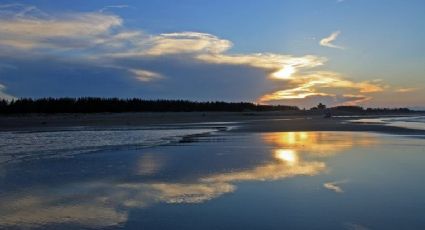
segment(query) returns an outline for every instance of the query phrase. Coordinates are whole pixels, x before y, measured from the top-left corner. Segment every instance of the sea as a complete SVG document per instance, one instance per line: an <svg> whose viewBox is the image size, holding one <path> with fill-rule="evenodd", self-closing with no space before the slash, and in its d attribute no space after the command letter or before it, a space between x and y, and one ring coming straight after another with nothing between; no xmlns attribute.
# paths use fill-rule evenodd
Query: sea
<svg viewBox="0 0 425 230"><path fill-rule="evenodd" d="M425 139L421 137L360 132L232 132L231 127L236 124L205 124L185 126L149 127L134 129L93 129L81 127L70 130L60 130L41 132L0 132L2 162L0 166L0 229L158 229L165 230L186 229L190 230L243 229L425 229L425 185L423 181L425 173ZM383 118L369 122L406 122L422 123L422 118Z"/></svg>

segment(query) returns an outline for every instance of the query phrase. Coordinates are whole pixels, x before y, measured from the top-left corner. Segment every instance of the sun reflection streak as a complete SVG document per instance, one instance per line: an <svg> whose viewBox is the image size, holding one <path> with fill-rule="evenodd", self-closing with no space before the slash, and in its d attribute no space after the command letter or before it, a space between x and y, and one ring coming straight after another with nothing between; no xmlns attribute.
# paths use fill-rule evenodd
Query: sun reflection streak
<svg viewBox="0 0 425 230"><path fill-rule="evenodd" d="M294 150L286 149L276 149L274 157L284 162L288 163L288 165L295 165L298 161L299 160L297 155L295 151Z"/></svg>
<svg viewBox="0 0 425 230"><path fill-rule="evenodd" d="M265 142L274 146L278 149L292 150L299 155L302 154L319 157L329 157L350 148L354 146L369 146L377 144L377 139L369 134L356 134L359 135L365 135L365 138L355 138L353 135L346 133L344 135L327 132L281 132L279 133L271 133L263 134L262 137Z"/></svg>

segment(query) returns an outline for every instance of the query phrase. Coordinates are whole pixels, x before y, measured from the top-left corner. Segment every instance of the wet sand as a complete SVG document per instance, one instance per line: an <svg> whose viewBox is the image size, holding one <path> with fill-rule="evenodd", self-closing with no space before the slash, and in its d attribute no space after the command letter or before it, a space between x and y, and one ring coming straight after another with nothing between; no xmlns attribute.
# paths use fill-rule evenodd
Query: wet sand
<svg viewBox="0 0 425 230"><path fill-rule="evenodd" d="M354 131L375 132L410 135L420 135L425 134L425 130L417 130L398 127L387 126L382 124L360 123L353 123L348 121L355 119L352 117L335 117L326 119L321 115L310 113L302 114L299 112L265 112L255 113L245 112L241 113L225 112L210 112L206 113L198 112L189 112L187 113L143 113L91 114L69 114L47 115L5 116L0 116L0 131L26 131L30 130L43 131L83 127L92 128L134 128L150 126L169 126L217 124L219 127L221 123L232 122L238 127L232 132L273 132L296 131ZM367 116L368 118L381 117L377 115L375 116ZM363 118L366 116L360 116L357 118Z"/></svg>

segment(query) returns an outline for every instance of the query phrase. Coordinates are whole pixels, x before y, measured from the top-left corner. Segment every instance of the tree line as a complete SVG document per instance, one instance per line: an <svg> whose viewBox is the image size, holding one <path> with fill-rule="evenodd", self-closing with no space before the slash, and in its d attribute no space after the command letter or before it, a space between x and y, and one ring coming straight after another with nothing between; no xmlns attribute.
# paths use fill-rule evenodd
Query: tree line
<svg viewBox="0 0 425 230"><path fill-rule="evenodd" d="M299 110L297 106L275 105L264 105L247 102L223 102L219 101L207 102L200 102L184 100L147 100L136 98L129 99L109 98L83 97L81 98L44 98L38 99L24 98L10 101L0 100L0 114L39 113L97 113L110 112L114 113L127 112L192 112L197 111L201 112L216 111L240 112L245 111L280 111Z"/></svg>
<svg viewBox="0 0 425 230"><path fill-rule="evenodd" d="M357 113L406 113L413 112L413 111L407 108L366 108L366 109L360 106L337 106L335 107L329 108L334 111L346 112Z"/></svg>
<svg viewBox="0 0 425 230"><path fill-rule="evenodd" d="M327 108L325 104L320 103L316 106L309 109L311 110L309 111L324 112L332 114L355 114L359 115L366 114L393 114L412 113L417 112L419 111L415 111L408 109L410 108L363 108L362 106L346 105L338 106Z"/></svg>

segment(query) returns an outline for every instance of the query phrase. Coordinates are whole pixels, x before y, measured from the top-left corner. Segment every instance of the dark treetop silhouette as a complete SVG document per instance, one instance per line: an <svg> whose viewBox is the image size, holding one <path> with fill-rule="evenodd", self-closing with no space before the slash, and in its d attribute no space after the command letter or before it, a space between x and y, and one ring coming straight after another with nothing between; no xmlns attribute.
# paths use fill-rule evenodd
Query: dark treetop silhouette
<svg viewBox="0 0 425 230"><path fill-rule="evenodd" d="M219 101L209 102L200 102L184 100L145 100L137 98L128 99L110 98L82 97L84 98L48 98L34 99L26 98L10 101L0 100L0 114L50 113L95 113L110 112L114 113L127 112L221 112L246 112L251 111L255 112L276 111L300 111L299 107L284 105L265 105L246 102L223 102ZM358 114L389 113L407 113L412 111L406 108L386 109L388 108L369 108L365 109L359 106L338 106L329 109L334 113L354 113ZM318 107L311 108L310 111L314 111L326 108L324 104L319 104Z"/></svg>
<svg viewBox="0 0 425 230"><path fill-rule="evenodd" d="M275 111L298 110L300 109L294 106L274 105L262 105L245 102L232 103L226 102L198 102L183 100L145 100L136 98L130 99L106 98L96 98L88 97L86 98L47 98L32 100L34 99L22 99L14 100L9 102L4 100L0 102L0 113L4 114L13 113L88 113L111 112L180 112L203 111L228 111L232 112L253 111Z"/></svg>

